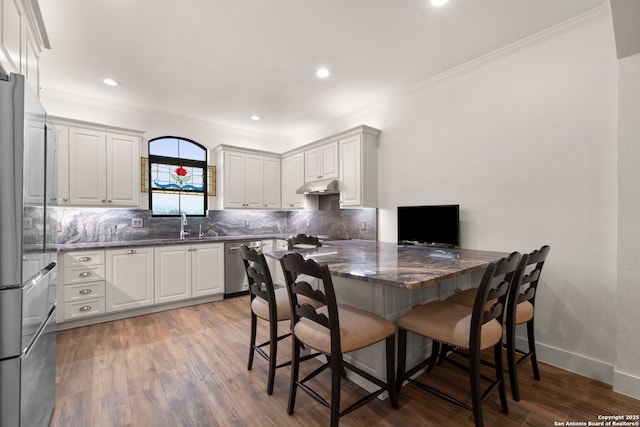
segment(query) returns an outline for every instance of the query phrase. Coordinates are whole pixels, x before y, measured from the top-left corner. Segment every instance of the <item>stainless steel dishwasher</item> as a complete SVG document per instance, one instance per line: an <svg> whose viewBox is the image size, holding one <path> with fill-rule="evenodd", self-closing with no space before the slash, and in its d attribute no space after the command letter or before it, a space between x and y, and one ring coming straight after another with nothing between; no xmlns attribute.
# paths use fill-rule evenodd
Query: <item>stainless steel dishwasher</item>
<svg viewBox="0 0 640 427"><path fill-rule="evenodd" d="M262 241L237 241L225 243L225 286L224 297L226 298L248 294L248 283L244 266L240 251L240 246L244 244L250 248L262 250Z"/></svg>

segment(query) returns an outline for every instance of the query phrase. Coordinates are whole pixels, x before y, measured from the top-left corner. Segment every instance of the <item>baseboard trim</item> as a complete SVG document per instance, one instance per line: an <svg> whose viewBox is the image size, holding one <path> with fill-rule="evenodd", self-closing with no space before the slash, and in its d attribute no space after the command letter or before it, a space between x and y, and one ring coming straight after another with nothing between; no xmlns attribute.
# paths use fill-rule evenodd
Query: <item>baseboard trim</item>
<svg viewBox="0 0 640 427"><path fill-rule="evenodd" d="M62 321L58 321L57 326L57 331L59 331L111 321L142 315L148 314L205 303L222 300L223 294L217 294L215 295L207 296L189 299L168 303L145 306L134 309L101 314L72 320Z"/></svg>
<svg viewBox="0 0 640 427"><path fill-rule="evenodd" d="M613 391L619 393L623 394L636 399L640 399L640 377L624 372L614 369L613 376L614 380L613 385Z"/></svg>
<svg viewBox="0 0 640 427"><path fill-rule="evenodd" d="M539 361L554 366L597 380L613 385L614 383L614 365L600 360L594 359L584 355L573 353L563 349L537 342L536 345L537 357ZM527 348L527 343L526 339L517 337L516 340L518 348Z"/></svg>

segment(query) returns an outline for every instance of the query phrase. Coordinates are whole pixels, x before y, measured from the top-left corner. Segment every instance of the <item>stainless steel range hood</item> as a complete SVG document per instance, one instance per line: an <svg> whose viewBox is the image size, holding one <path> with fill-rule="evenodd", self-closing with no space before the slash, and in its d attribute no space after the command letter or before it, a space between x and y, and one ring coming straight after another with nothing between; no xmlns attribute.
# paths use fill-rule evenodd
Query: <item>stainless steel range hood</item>
<svg viewBox="0 0 640 427"><path fill-rule="evenodd" d="M338 180L332 179L327 180L323 180L307 183L297 189L296 194L315 194L319 195L324 194L334 194L339 193Z"/></svg>

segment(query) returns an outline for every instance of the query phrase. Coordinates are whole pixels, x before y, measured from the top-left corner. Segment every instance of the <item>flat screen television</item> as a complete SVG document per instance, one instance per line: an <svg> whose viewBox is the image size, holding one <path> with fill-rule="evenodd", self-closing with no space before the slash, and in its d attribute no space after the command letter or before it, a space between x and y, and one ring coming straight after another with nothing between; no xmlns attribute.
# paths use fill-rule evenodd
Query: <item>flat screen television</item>
<svg viewBox="0 0 640 427"><path fill-rule="evenodd" d="M459 247L459 205L430 205L428 206L403 206L397 208L398 240L398 244L412 244L427 245L443 247Z"/></svg>

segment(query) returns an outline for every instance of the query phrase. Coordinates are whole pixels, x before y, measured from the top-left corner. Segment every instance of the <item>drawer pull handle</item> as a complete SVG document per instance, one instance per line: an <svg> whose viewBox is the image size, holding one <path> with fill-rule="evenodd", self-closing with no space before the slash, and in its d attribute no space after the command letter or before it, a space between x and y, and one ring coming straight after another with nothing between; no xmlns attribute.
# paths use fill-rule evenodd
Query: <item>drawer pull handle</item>
<svg viewBox="0 0 640 427"><path fill-rule="evenodd" d="M136 254L136 250L131 249L131 250L126 251L126 254Z"/></svg>
<svg viewBox="0 0 640 427"><path fill-rule="evenodd" d="M84 257L80 257L79 260L81 262L87 262L92 260L92 258L87 256L82 256Z"/></svg>
<svg viewBox="0 0 640 427"><path fill-rule="evenodd" d="M92 308L92 306L88 305L87 306L83 306L79 308L79 311L84 312L90 311Z"/></svg>
<svg viewBox="0 0 640 427"><path fill-rule="evenodd" d="M92 289L83 289L79 291L79 294L84 295L86 295L92 293Z"/></svg>
<svg viewBox="0 0 640 427"><path fill-rule="evenodd" d="M90 272L83 272L79 274L79 276L84 278L89 277L93 274Z"/></svg>

